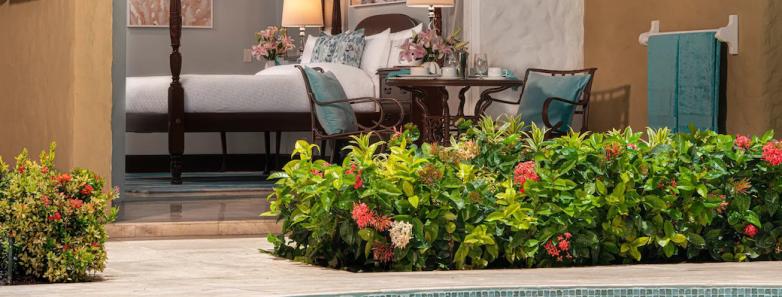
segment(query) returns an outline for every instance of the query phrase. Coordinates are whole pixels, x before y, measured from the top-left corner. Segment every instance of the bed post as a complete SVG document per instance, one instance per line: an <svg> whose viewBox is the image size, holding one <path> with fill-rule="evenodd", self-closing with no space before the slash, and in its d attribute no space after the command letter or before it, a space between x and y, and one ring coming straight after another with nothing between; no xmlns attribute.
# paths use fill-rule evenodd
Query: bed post
<svg viewBox="0 0 782 297"><path fill-rule="evenodd" d="M182 27L181 8L181 0L171 0L170 7L170 35L172 51L170 55L170 66L172 77L172 81L168 90L168 135L170 162L171 184L182 184L182 158L184 150L184 91L180 81L180 75L182 63L182 58L179 50Z"/></svg>

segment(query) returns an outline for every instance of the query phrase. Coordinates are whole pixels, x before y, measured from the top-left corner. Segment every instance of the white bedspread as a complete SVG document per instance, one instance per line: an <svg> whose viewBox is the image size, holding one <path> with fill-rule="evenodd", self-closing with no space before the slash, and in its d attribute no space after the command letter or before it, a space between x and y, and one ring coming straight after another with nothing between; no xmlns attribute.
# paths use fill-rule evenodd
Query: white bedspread
<svg viewBox="0 0 782 297"><path fill-rule="evenodd" d="M234 112L309 112L310 108L303 80L299 71L291 64L269 68L254 75L181 75L181 81L185 91L185 112L229 113ZM149 77L128 77L126 81L126 113L154 113L167 114L168 88L171 82L171 76L151 76ZM370 97L375 96L377 88L371 76L361 69L341 64L325 63L312 63L309 67L319 67L333 72L340 81L349 98ZM375 110L375 106L371 103L352 106L358 112Z"/></svg>

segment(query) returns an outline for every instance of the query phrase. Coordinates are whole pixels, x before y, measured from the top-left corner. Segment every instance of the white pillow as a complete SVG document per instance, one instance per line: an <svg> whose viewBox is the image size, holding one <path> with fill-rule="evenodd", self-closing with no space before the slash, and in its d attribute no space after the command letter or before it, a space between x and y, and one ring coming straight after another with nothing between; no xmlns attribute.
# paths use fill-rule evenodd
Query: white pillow
<svg viewBox="0 0 782 297"><path fill-rule="evenodd" d="M389 36L390 38L390 29L386 29L385 31L377 34L365 37L365 44L360 66L360 68L367 72L369 75L374 76L379 68L385 68L388 58L390 43Z"/></svg>
<svg viewBox="0 0 782 297"><path fill-rule="evenodd" d="M399 56L401 50L400 48L404 41L412 37L414 33L418 33L422 31L423 24L419 24L413 28L406 30L390 34L390 44L388 60L387 59L386 67L405 66L413 65L411 64L414 62L400 61Z"/></svg>
<svg viewBox="0 0 782 297"><path fill-rule="evenodd" d="M312 56L314 50L315 44L318 38L317 36L308 35L303 51L301 58L301 62L302 64L306 64L311 62Z"/></svg>

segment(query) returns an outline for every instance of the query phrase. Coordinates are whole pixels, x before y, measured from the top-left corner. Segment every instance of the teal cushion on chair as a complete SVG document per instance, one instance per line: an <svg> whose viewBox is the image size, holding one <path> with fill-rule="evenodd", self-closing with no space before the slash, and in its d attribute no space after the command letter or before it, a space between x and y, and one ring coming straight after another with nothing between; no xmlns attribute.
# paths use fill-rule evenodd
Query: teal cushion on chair
<svg viewBox="0 0 782 297"><path fill-rule="evenodd" d="M323 106L315 104L315 111L318 121L328 135L337 134L356 131L358 128L354 111L349 103L336 103ZM331 72L322 73L314 69L307 67L303 67L304 71L307 77L314 96L315 101L323 103L347 99L347 96L335 75Z"/></svg>
<svg viewBox="0 0 782 297"><path fill-rule="evenodd" d="M529 124L533 122L539 127L544 127L543 118L543 106L545 101L551 97L556 97L576 102L580 97L584 89L591 78L589 74L566 76L552 76L531 72L527 78L519 106L518 113L522 120ZM575 109L575 105L554 101L549 105L549 119L551 124L555 125L561 121L563 122L559 132L568 132Z"/></svg>

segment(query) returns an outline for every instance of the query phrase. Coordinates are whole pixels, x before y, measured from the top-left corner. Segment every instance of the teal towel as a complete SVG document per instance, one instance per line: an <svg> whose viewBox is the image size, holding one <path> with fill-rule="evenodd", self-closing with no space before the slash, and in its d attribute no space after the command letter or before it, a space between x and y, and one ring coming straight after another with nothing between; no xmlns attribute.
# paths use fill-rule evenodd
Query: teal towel
<svg viewBox="0 0 782 297"><path fill-rule="evenodd" d="M406 68L391 72L387 75L387 78L393 78L403 76L410 75L410 69Z"/></svg>
<svg viewBox="0 0 782 297"><path fill-rule="evenodd" d="M503 69L503 77L510 80L518 80L517 76L509 69ZM513 91L517 91L518 90L518 86L515 86L511 88Z"/></svg>
<svg viewBox="0 0 782 297"><path fill-rule="evenodd" d="M668 127L675 132L687 131L691 125L698 129L718 130L721 49L721 45L712 32L704 33L690 33L654 36L649 39L648 60L648 110L649 126L653 128Z"/></svg>

